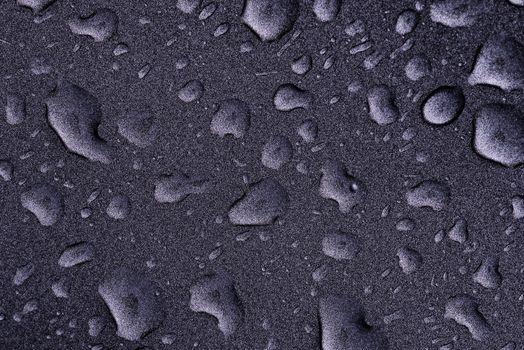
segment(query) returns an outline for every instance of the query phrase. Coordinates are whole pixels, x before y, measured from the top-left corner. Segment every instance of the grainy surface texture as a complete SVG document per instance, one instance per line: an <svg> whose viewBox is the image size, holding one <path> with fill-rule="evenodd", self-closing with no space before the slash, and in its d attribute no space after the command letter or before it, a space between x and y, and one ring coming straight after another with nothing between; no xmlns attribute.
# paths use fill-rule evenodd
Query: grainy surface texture
<svg viewBox="0 0 524 350"><path fill-rule="evenodd" d="M357 350L513 350L524 349L524 52L524 3L520 0L425 0L413 1L285 0L0 0L0 350L62 349Z"/></svg>

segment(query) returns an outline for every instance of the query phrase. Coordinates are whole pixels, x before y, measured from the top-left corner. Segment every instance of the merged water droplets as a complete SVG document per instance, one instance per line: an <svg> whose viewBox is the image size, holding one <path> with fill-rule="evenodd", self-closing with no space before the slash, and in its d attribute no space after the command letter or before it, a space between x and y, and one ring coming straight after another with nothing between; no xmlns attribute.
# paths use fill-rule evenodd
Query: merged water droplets
<svg viewBox="0 0 524 350"><path fill-rule="evenodd" d="M482 106L477 112L474 123L474 149L480 155L486 158L506 166L511 167L516 166L524 162L524 120L521 112L511 105L499 104L490 104Z"/></svg>
<svg viewBox="0 0 524 350"><path fill-rule="evenodd" d="M208 180L196 177L190 177L182 172L177 170L176 170L170 175L166 175L157 180L155 185L154 196L157 201L161 203L176 203L180 202L190 195L195 194L201 194L206 192L210 185Z"/></svg>
<svg viewBox="0 0 524 350"><path fill-rule="evenodd" d="M263 41L267 42L276 40L292 29L294 24L298 17L299 13L299 0L245 0L242 16L243 22Z"/></svg>
<svg viewBox="0 0 524 350"><path fill-rule="evenodd" d="M319 191L321 197L327 199L333 200L337 202L339 209L342 213L348 213L354 207L363 201L367 192L366 188L363 182L348 173L342 162L330 160L324 163L321 170L322 175L321 175Z"/></svg>
<svg viewBox="0 0 524 350"><path fill-rule="evenodd" d="M433 180L424 180L406 192L406 198L409 205L418 208L428 207L436 211L442 210L450 202L450 190L448 186L441 182Z"/></svg>
<svg viewBox="0 0 524 350"><path fill-rule="evenodd" d="M286 189L277 181L271 178L267 178L249 186L247 192L237 201L233 205L229 211L228 216L232 224L239 225L267 225L271 224L279 217L285 213L289 204L289 198Z"/></svg>
<svg viewBox="0 0 524 350"><path fill-rule="evenodd" d="M471 26L483 15L491 11L493 4L493 0L437 0L432 2L430 9L430 16L433 21L449 27L464 27Z"/></svg>
<svg viewBox="0 0 524 350"><path fill-rule="evenodd" d="M164 314L160 302L157 297L154 283L135 273L128 269L120 268L108 274L101 283L98 288L99 293L109 309L117 325L117 335L125 339L133 341L138 340L158 327L163 322Z"/></svg>
<svg viewBox="0 0 524 350"><path fill-rule="evenodd" d="M211 123L211 132L220 136L221 137L228 135L232 135L236 138L241 138L246 134L250 124L250 111L248 106L244 101L237 99L228 99L220 102L217 110L214 114Z"/></svg>
<svg viewBox="0 0 524 350"><path fill-rule="evenodd" d="M83 17L81 16L71 20L68 23L71 31L75 34L89 36L96 42L106 41L116 34L118 27L119 19L115 11L107 8L101 8L96 10L88 16Z"/></svg>
<svg viewBox="0 0 524 350"><path fill-rule="evenodd" d="M287 137L280 135L271 136L264 146L263 145L261 160L263 165L271 169L278 170L286 163L290 160L293 154L293 148L291 143Z"/></svg>
<svg viewBox="0 0 524 350"><path fill-rule="evenodd" d="M218 327L225 337L231 336L237 329L243 321L243 308L234 286L233 282L228 276L215 274L211 274L201 278L194 284L190 287L190 307L192 311L206 313L214 317L218 320Z"/></svg>
<svg viewBox="0 0 524 350"><path fill-rule="evenodd" d="M111 147L103 140L98 135L98 128L101 122L102 117L102 113L97 99L86 90L78 86L66 81L60 81L51 96L46 100L48 121L69 151L87 158L92 161L107 163L111 162Z"/></svg>
<svg viewBox="0 0 524 350"><path fill-rule="evenodd" d="M63 198L57 188L51 185L43 183L35 185L28 190L22 193L21 198L21 203L23 207L32 213L43 226L50 226L56 223L62 215L64 208Z"/></svg>
<svg viewBox="0 0 524 350"><path fill-rule="evenodd" d="M472 72L467 81L472 85L483 84L495 86L507 91L517 89L524 90L524 45L512 37L507 35L493 35L483 45L478 55Z"/></svg>
<svg viewBox="0 0 524 350"><path fill-rule="evenodd" d="M319 312L321 331L321 342L322 350L340 350L355 349L378 350L385 350L389 349L389 344L387 338L376 328L366 323L364 311L358 302L346 297L331 295L321 298L319 304Z"/></svg>
<svg viewBox="0 0 524 350"><path fill-rule="evenodd" d="M313 11L317 19L322 22L329 22L334 20L340 10L342 4L342 0L314 0L313 5Z"/></svg>
<svg viewBox="0 0 524 350"><path fill-rule="evenodd" d="M444 317L453 320L460 325L467 327L473 339L480 340L485 340L491 335L492 329L483 315L479 312L478 308L479 306L475 299L468 295L462 294L457 296L456 296L449 299L446 304Z"/></svg>
<svg viewBox="0 0 524 350"><path fill-rule="evenodd" d="M380 85L370 88L367 95L370 118L379 125L385 125L393 123L396 120L400 118L400 114L395 102L395 99L393 93L389 87L384 85Z"/></svg>
<svg viewBox="0 0 524 350"><path fill-rule="evenodd" d="M80 242L67 247L62 253L58 261L59 266L66 268L68 268L90 261L94 259L95 253L95 248L91 243L87 242Z"/></svg>
<svg viewBox="0 0 524 350"><path fill-rule="evenodd" d="M313 97L310 92L299 88L297 86L287 83L289 84L284 84L278 87L274 95L273 100L274 105L277 110L282 111L291 111L298 108L307 109L313 101Z"/></svg>
<svg viewBox="0 0 524 350"><path fill-rule="evenodd" d="M442 86L431 92L422 105L422 113L424 120L431 124L438 125L444 125L450 123L462 113L465 103L465 98L460 87Z"/></svg>

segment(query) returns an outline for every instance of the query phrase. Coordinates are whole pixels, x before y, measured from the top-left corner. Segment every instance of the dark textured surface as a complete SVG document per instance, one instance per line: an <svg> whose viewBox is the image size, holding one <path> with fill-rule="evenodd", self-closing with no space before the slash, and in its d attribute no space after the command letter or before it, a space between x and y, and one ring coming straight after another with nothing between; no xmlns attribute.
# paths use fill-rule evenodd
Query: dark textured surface
<svg viewBox="0 0 524 350"><path fill-rule="evenodd" d="M0 116L0 236L0 349L351 349L524 349L523 256L524 178L520 164L524 162L524 8L519 0L351 1L248 0L244 1L2 0L0 7ZM442 86L451 86L455 100L438 100L441 115L423 116L423 103ZM365 42L370 47L363 51L352 49Z"/></svg>

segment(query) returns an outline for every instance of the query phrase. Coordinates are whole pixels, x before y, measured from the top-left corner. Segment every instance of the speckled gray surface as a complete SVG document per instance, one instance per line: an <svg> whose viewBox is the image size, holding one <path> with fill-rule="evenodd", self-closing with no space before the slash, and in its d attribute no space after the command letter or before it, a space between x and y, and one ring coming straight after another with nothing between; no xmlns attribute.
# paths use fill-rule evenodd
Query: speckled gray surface
<svg viewBox="0 0 524 350"><path fill-rule="evenodd" d="M0 5L0 250L0 349L236 349L241 350L524 349L523 243L524 193L524 3L520 0L351 1L347 0L243 0L227 1L169 0L138 1L3 0Z"/></svg>

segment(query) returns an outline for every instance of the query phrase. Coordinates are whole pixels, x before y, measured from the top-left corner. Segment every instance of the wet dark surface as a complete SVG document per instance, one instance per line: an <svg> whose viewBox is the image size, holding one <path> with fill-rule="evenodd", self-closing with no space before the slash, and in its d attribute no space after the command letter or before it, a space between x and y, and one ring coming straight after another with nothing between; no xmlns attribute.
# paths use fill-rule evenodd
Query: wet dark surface
<svg viewBox="0 0 524 350"><path fill-rule="evenodd" d="M352 350L399 349L524 349L523 241L524 195L524 3L519 0L351 1L347 0L143 1L2 0L0 7L0 268L0 349L286 349Z"/></svg>

